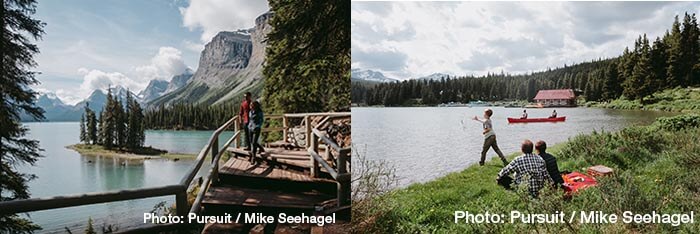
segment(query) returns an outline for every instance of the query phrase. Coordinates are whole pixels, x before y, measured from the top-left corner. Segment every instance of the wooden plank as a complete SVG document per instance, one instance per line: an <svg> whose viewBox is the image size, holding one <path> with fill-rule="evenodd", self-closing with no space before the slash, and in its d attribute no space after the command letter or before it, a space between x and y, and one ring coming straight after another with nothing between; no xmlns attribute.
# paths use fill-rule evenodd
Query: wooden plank
<svg viewBox="0 0 700 234"><path fill-rule="evenodd" d="M148 188L91 193L63 196L59 196L44 198L35 198L29 199L8 201L0 202L0 215L19 213L42 210L78 206L119 201L137 199L160 196L173 195L180 192L184 192L186 187L179 185L164 186Z"/></svg>
<svg viewBox="0 0 700 234"><path fill-rule="evenodd" d="M336 117L345 116L351 116L351 113L349 112L319 112L315 113L288 113L284 114L284 116L289 117L296 117L298 118L308 116L332 116Z"/></svg>
<svg viewBox="0 0 700 234"><path fill-rule="evenodd" d="M288 150L267 150L266 152L261 154L262 159L269 161L301 168L309 168L310 164L309 163L310 157L311 157L308 151ZM241 149L228 148L229 151L241 156L250 157L250 153ZM327 160L326 161L327 164L332 165L334 162ZM321 172L327 172L326 168L321 168ZM319 150L319 153L325 153L325 150Z"/></svg>
<svg viewBox="0 0 700 234"><path fill-rule="evenodd" d="M246 160L238 158L231 158L221 167L220 172L222 174L226 174L247 176L262 177L276 179L296 181L300 181L313 182L317 181L326 182L331 181L324 179L314 179L302 174L262 164L258 164L252 165Z"/></svg>
<svg viewBox="0 0 700 234"><path fill-rule="evenodd" d="M210 188L203 201L203 204L226 205L231 205L253 207L280 208L309 209L313 209L317 206L335 198L324 194L311 192L299 193L293 193L262 189L253 189L235 186L220 186L218 187Z"/></svg>

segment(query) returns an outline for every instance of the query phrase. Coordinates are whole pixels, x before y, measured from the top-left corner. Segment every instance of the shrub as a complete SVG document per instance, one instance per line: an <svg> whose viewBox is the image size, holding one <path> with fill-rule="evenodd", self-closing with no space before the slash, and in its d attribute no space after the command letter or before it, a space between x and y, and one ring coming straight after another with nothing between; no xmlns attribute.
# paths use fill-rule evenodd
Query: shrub
<svg viewBox="0 0 700 234"><path fill-rule="evenodd" d="M662 129L667 130L671 130L675 131L683 129L700 127L700 115L696 114L684 114L686 115L681 115L670 117L663 117L657 118L656 123L655 121L656 126Z"/></svg>

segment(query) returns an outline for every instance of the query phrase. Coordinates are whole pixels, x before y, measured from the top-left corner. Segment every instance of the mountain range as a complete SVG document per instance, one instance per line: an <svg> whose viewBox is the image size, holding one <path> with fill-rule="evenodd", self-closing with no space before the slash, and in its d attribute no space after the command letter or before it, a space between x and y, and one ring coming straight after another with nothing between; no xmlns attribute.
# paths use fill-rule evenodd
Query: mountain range
<svg viewBox="0 0 700 234"><path fill-rule="evenodd" d="M369 70L365 70L354 68L352 69L351 70L351 79L358 80L368 81L373 82L377 82L386 83L398 81L398 80L386 77L384 74L378 71Z"/></svg>
<svg viewBox="0 0 700 234"><path fill-rule="evenodd" d="M201 54L198 68L191 80L183 88L175 90L149 102L149 106L171 105L175 103L183 102L201 104L219 104L242 96L243 92L261 93L263 81L262 70L265 59L266 36L271 30L269 23L272 13L268 12L256 18L256 24L253 28L244 30L219 32L205 47Z"/></svg>
<svg viewBox="0 0 700 234"><path fill-rule="evenodd" d="M44 110L45 121L78 121L83 113L86 105L96 112L100 112L106 104L107 98L107 92L103 90L94 90L89 97L73 105L66 104L53 93L43 93L38 96L36 104ZM149 85L137 95L121 86L112 87L111 90L113 95L117 96L120 100L125 101L127 96L127 92L131 93L131 97L143 105L147 105L148 102L167 93L171 90L176 90L183 87L189 80L192 76L192 72L188 69L182 74L173 77L170 82L156 79L150 81ZM36 120L25 114L20 116L22 121L30 122Z"/></svg>
<svg viewBox="0 0 700 234"><path fill-rule="evenodd" d="M416 78L418 80L440 80L443 78L447 78L451 76L449 74L439 73L434 73L427 76Z"/></svg>
<svg viewBox="0 0 700 234"><path fill-rule="evenodd" d="M84 111L85 106L88 105L94 111L98 112L105 106L107 99L107 93L102 90L95 90L88 98L73 105L66 104L62 101L53 93L44 93L39 96L36 104L44 110L45 121L54 121L58 122L63 121L75 121L79 120ZM112 94L116 96L121 100L126 100L127 92L130 92L122 86L111 87ZM26 114L22 114L20 117L22 121L30 122L35 120ZM136 95L131 92L132 97L141 103L141 99Z"/></svg>
<svg viewBox="0 0 700 234"><path fill-rule="evenodd" d="M193 103L211 105L222 103L227 101L236 100L245 92L251 92L257 95L262 91L263 80L262 71L265 58L266 36L271 30L269 22L274 13L268 12L257 17L253 28L234 31L223 31L218 33L205 47L200 56L199 65L196 71L186 70L183 74L172 77L171 81L151 80L145 89L136 95L132 94L145 108L154 108L162 105L169 106L176 103ZM88 98L74 105L67 105L53 94L46 93L39 96L37 105L45 110L46 121L76 121L80 119L85 104L89 103L91 109L98 111L103 107L106 99L105 91L95 90ZM122 87L113 87L113 93L122 92L125 98L126 90L121 91ZM22 121L33 121L29 116L21 116Z"/></svg>
<svg viewBox="0 0 700 234"><path fill-rule="evenodd" d="M396 82L400 80L386 77L382 72L366 69L352 68L351 71L351 79L353 82L374 83L387 83ZM439 79L450 77L450 74L440 73L434 73L427 76L419 77L413 79L420 80L441 80Z"/></svg>

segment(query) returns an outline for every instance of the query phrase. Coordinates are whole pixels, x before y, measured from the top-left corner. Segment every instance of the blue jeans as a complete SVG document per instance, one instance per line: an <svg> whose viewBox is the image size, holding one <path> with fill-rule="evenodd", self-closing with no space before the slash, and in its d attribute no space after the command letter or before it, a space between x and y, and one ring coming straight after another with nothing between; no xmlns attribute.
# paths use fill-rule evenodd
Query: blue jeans
<svg viewBox="0 0 700 234"><path fill-rule="evenodd" d="M249 141L252 152L252 155L254 158L257 152L257 149L260 149L260 152L264 152L264 148L258 143L261 132L261 128L256 128L254 129L249 129L250 133L250 141Z"/></svg>

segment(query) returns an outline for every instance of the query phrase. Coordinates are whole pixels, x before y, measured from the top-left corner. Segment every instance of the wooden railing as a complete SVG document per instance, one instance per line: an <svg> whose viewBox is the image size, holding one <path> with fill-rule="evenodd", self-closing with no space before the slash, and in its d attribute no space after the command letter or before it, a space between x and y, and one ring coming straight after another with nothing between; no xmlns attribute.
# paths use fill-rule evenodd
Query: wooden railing
<svg viewBox="0 0 700 234"><path fill-rule="evenodd" d="M233 124L238 122L238 116L232 118L214 132L207 143L198 154L195 162L185 174L178 184L173 185L114 191L100 192L41 198L35 198L0 202L0 215L4 215L61 208L86 205L147 198L160 196L175 195L176 209L177 216L186 216L188 212L198 213L203 193L209 185L209 182L216 182L218 179L218 171L219 161L225 150L219 150L218 139L221 133ZM187 200L187 192L193 180L201 168L206 157L210 152L213 160L209 168L209 172L204 182L200 185L200 189L194 204L190 210ZM234 134L224 145L224 149L235 142L239 137L240 133L239 129L239 124L236 124ZM174 227L181 224L168 224L155 227L147 227L138 231L146 231L150 228L163 228L163 226L169 226Z"/></svg>
<svg viewBox="0 0 700 234"><path fill-rule="evenodd" d="M310 173L312 177L318 177L320 173L320 169L319 165L325 169L337 183L337 198L339 207L349 205L350 203L350 197L351 175L348 168L351 152L351 147L342 148L336 143L316 128L311 127L309 115L306 115L306 124L307 132L310 133L308 138L309 142L307 150L310 155ZM319 142L326 144L325 151L325 157L322 157L319 153ZM350 113L336 113L333 117L349 117ZM336 168L328 164L327 160L332 160L334 157L336 160ZM335 157L332 156L333 149L338 155Z"/></svg>
<svg viewBox="0 0 700 234"><path fill-rule="evenodd" d="M40 198L33 198L0 202L0 215L4 215L53 209L111 202L163 196L175 195L176 212L178 216L185 216L189 213L199 213L203 197L210 185L218 183L218 176L219 162L224 153L229 146L237 147L241 136L240 125L240 119L236 115L214 131L207 143L200 151L195 160L195 164L191 166L178 184L145 188L100 192ZM311 177L318 177L320 172L319 164L338 182L338 206L350 205L350 174L347 169L350 158L350 148L342 148L328 138L319 130L312 126L310 116L349 117L351 113L293 113L295 114L272 115L266 116L266 120L277 119L282 119L282 127L263 128L262 132L282 131L285 141L289 127L289 118L304 118L306 131L306 144L310 157ZM191 208L187 201L187 193L195 177L202 167L207 155L211 155L211 163L208 168L208 172L199 185L199 190ZM325 159L333 158L331 151L335 150L337 152L335 168L327 163L319 154L319 141L327 145L325 152ZM234 135L219 149L219 135L234 124ZM183 224L165 224L137 229L139 232L170 227L175 227Z"/></svg>

